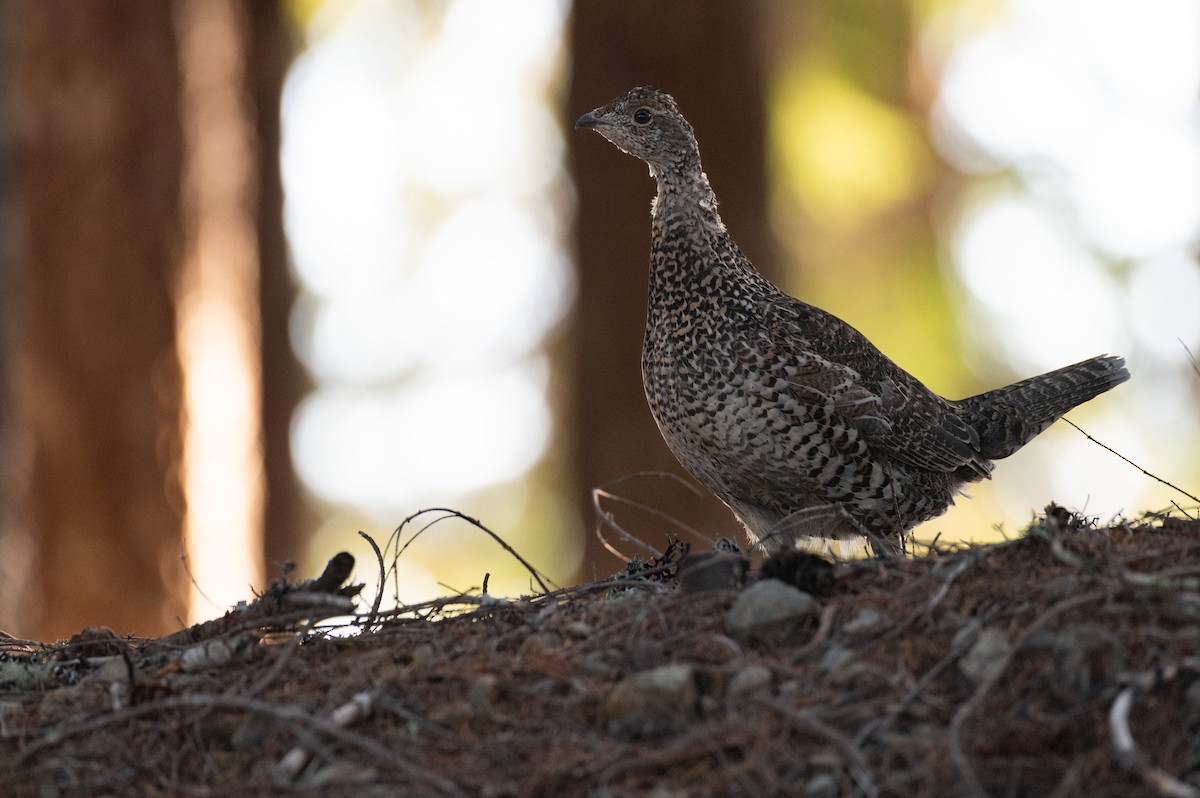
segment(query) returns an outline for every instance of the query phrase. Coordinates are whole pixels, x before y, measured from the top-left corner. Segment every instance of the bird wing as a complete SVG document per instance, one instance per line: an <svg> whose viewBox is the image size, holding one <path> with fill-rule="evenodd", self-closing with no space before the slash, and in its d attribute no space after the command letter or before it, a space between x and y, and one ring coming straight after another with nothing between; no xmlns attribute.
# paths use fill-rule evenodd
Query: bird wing
<svg viewBox="0 0 1200 798"><path fill-rule="evenodd" d="M806 405L818 400L832 406L832 412L858 430L872 450L883 453L897 462L931 471L952 472L965 467L981 477L989 475L992 465L980 455L979 434L960 417L950 403L933 393L883 354L853 327L832 315L794 299L784 305L777 305L763 318L767 337L783 357L776 360L783 368L795 397Z"/></svg>
<svg viewBox="0 0 1200 798"><path fill-rule="evenodd" d="M907 380L897 380L892 376L886 376L879 382L880 414L891 422L881 429L864 431L871 447L887 453L894 460L932 471L952 472L965 467L982 478L991 472L991 464L981 456L978 432L964 421L947 402L904 373Z"/></svg>

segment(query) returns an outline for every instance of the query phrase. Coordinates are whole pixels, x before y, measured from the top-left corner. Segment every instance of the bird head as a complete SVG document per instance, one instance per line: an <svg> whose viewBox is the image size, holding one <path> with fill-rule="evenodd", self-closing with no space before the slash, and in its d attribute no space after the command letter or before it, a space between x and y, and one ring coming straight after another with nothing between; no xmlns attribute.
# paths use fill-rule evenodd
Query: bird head
<svg viewBox="0 0 1200 798"><path fill-rule="evenodd" d="M575 128L591 128L607 139L621 150L646 162L656 177L693 169L699 170L699 155L693 129L679 111L673 98L666 93L647 87L638 87L581 117L576 123Z"/></svg>

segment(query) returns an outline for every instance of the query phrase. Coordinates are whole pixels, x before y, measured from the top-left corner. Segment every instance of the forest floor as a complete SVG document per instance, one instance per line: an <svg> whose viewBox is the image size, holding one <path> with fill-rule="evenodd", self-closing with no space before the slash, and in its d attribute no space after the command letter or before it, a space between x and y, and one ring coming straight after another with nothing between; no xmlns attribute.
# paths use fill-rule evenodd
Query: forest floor
<svg viewBox="0 0 1200 798"><path fill-rule="evenodd" d="M1089 796L1200 796L1200 520L1156 515L1103 527L1054 506L1018 538L995 544L932 549L919 557L829 563L799 553L751 568L738 553L690 553L680 544L607 580L510 600L477 593L391 610L359 606L346 555L336 556L320 579L294 583L281 580L254 601L222 618L160 639L131 639L93 628L58 646L0 641L0 793L16 796L91 795L616 796Z"/></svg>

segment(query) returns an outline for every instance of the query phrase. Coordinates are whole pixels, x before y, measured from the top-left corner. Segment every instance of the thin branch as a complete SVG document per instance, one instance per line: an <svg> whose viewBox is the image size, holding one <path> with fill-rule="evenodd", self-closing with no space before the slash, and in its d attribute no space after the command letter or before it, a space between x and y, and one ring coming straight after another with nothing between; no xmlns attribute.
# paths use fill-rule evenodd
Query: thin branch
<svg viewBox="0 0 1200 798"><path fill-rule="evenodd" d="M1185 342L1181 339L1177 339L1186 353L1194 371L1200 376L1200 365L1195 356Z"/></svg>
<svg viewBox="0 0 1200 798"><path fill-rule="evenodd" d="M1180 667L1171 667L1162 672L1144 674L1136 683L1125 686L1113 701L1108 716L1108 722L1113 750L1118 764L1122 770L1134 774L1158 794L1167 798L1200 798L1200 789L1181 781L1165 771L1153 765L1145 754L1138 747L1130 728L1129 717L1136 696L1151 684L1172 678L1179 672Z"/></svg>
<svg viewBox="0 0 1200 798"><path fill-rule="evenodd" d="M431 521L413 534L397 553L397 558L421 535L436 524L453 518L464 521L488 535L528 571L544 593L552 592L537 570L530 564L506 541L478 520L454 509L438 507L421 510L405 518L393 533L394 537L401 534L405 527L421 516L432 513L443 513L444 515Z"/></svg>
<svg viewBox="0 0 1200 798"><path fill-rule="evenodd" d="M594 529L597 538L603 547L616 558L627 564L631 563L633 558L626 555L610 543L604 535L601 529L606 525L629 539L636 539L617 524L610 513L598 513L602 523L598 523ZM652 551L656 551L647 545L643 544Z"/></svg>
<svg viewBox="0 0 1200 798"><path fill-rule="evenodd" d="M675 482L696 496L704 495L698 488L683 478L669 472L653 471L642 471L613 479L593 489L594 505L597 493L601 493L605 497L643 511L674 526L683 532L690 534L701 540L712 542L712 536L708 535L665 512L648 505L625 498L613 493L612 488L637 478L650 477L664 479Z"/></svg>
<svg viewBox="0 0 1200 798"><path fill-rule="evenodd" d="M387 572L384 557L378 545L370 535L360 530L357 534L367 541L376 555L379 572L376 595L373 602L370 614L364 627L364 631L371 632L376 622L383 595Z"/></svg>
<svg viewBox="0 0 1200 798"><path fill-rule="evenodd" d="M1138 470L1144 475L1178 492L1193 501L1200 503L1200 498L1182 489L1170 482L1153 474L1110 447L1099 441L1068 419L1063 418L1064 421L1082 434L1090 441L1096 444Z"/></svg>
<svg viewBox="0 0 1200 798"><path fill-rule="evenodd" d="M212 598L207 593L199 583L191 569L189 556L186 551L180 557L187 578L191 586L211 607L219 612L227 609L227 607L220 605Z"/></svg>
<svg viewBox="0 0 1200 798"><path fill-rule="evenodd" d="M330 714L329 721L335 728L344 729L370 716L373 711L373 694L367 690L354 695L349 701L336 709ZM312 752L309 747L298 745L290 749L276 765L273 774L275 782L282 786L290 783L298 776L312 759Z"/></svg>
<svg viewBox="0 0 1200 798"><path fill-rule="evenodd" d="M1200 510L1197 511L1197 515L1195 518L1191 515L1176 501L1172 500L1171 505L1177 510L1186 518L1193 521L1200 520Z"/></svg>
<svg viewBox="0 0 1200 798"><path fill-rule="evenodd" d="M593 507L603 526L606 526L627 542L644 550L652 557L657 558L662 556L662 552L625 529L618 523L612 513L602 508L600 500L605 498L638 506L638 503L624 499L601 488L592 488ZM596 529L598 538L608 551L627 563L631 560L608 542L601 533L599 524Z"/></svg>

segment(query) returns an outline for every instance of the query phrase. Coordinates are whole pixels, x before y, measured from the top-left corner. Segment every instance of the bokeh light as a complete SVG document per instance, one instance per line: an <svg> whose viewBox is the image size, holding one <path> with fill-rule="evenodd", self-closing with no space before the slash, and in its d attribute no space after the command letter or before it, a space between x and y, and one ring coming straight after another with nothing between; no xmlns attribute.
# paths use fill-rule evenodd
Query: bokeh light
<svg viewBox="0 0 1200 798"><path fill-rule="evenodd" d="M562 241L572 204L562 164L563 144L556 103L566 5L556 0L527 0L505 4L468 0L432 4L396 0L349 0L319 4L307 24L308 41L285 86L283 169L287 196L286 221L302 295L293 316L292 338L317 387L296 412L292 447L303 484L327 507L328 519L316 536L312 557L317 561L344 547L371 556L354 534L361 524L381 543L402 518L428 505L448 505L516 529L498 529L515 547L540 545L536 565L559 576L574 569L570 544L544 543L547 537L570 539L575 530L569 513L550 528L535 505L560 508L556 484L538 479L534 467L554 456L546 338L569 307L573 283ZM445 591L436 581L474 580L491 570L494 591L516 593L525 588L519 566L506 573L499 557L461 557L464 540L440 530L406 556L402 599L412 601Z"/></svg>
<svg viewBox="0 0 1200 798"><path fill-rule="evenodd" d="M1192 451L1200 434L1195 379L1184 346L1200 352L1200 277L1195 264L1200 208L1200 7L1190 0L1012 0L987 3L916 3L909 5L917 32L911 80L929 95L906 105L857 81L836 59L788 53L770 92L771 136L778 144L771 222L786 250L810 269L836 263L836 273L798 295L850 318L902 364L945 393L993 387L1107 351L1129 357L1134 382L1070 415L1090 432L1145 466L1184 483L1200 476ZM564 238L573 204L562 162L564 113L559 104L566 0L326 1L307 19L307 45L286 86L284 166L288 230L303 294L293 317L293 341L318 385L294 419L294 444L300 476L329 510L313 558L345 547L357 523L385 536L401 517L427 504L451 504L512 533L534 535L551 573L568 574L575 564L573 501L579 491L556 468L553 374L545 345L569 306L574 288ZM1167 506L1176 496L1062 424L998 467L994 479L922 532L946 540L987 535L995 522L1014 530L1051 499L1102 514ZM469 530L418 547L407 564L413 600L445 580L477 580ZM879 231L926 200L935 214L936 242L875 238L869 264L846 263L837 242ZM872 311L854 319L832 300L849 294ZM941 158L961 174L951 190L940 185ZM524 585L500 579L496 590L518 592Z"/></svg>
<svg viewBox="0 0 1200 798"><path fill-rule="evenodd" d="M1134 379L1113 394L1071 413L1087 430L1130 459L1183 485L1199 477L1193 452L1200 433L1194 373L1186 352L1200 341L1200 273L1196 261L1200 203L1200 6L1189 0L1122 1L1012 0L1002 4L946 4L928 20L923 51L929 69L940 76L940 92L932 114L933 138L945 158L976 180L943 225L947 273L963 285L970 359L1019 378L1106 351L1126 355ZM1184 497L1147 478L1061 423L996 470L995 494L1011 529L1050 499L1101 515L1163 508Z"/></svg>

